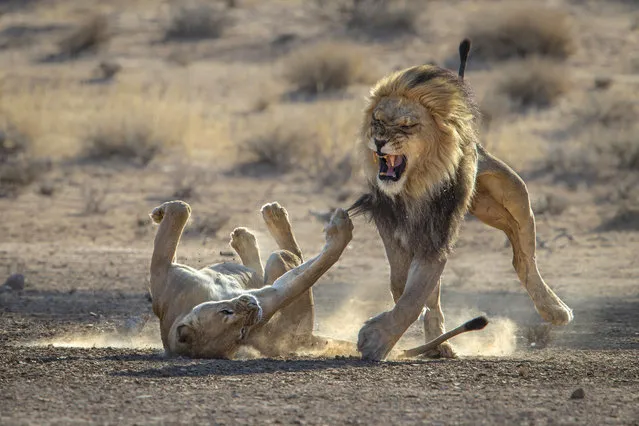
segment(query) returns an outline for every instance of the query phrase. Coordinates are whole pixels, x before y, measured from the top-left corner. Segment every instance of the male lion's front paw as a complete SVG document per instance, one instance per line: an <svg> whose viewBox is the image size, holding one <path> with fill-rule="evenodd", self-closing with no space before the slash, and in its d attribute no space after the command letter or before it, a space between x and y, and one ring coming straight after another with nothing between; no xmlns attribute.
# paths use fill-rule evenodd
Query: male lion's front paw
<svg viewBox="0 0 639 426"><path fill-rule="evenodd" d="M362 355L362 359L379 361L384 359L392 349L399 337L395 334L390 312L384 312L368 320L361 329L358 336L358 350Z"/></svg>
<svg viewBox="0 0 639 426"><path fill-rule="evenodd" d="M248 229L243 227L235 228L231 235L230 246L240 255L245 253L249 251L253 251L257 249L257 242L256 238Z"/></svg>
<svg viewBox="0 0 639 426"><path fill-rule="evenodd" d="M452 359L458 357L456 352L453 346L448 342L444 342L435 348L425 353L421 356L428 358L448 358Z"/></svg>
<svg viewBox="0 0 639 426"><path fill-rule="evenodd" d="M347 212L342 209L337 209L333 214L329 223L325 226L324 231L326 236L326 240L329 246L340 249L343 249L350 242L352 238L353 224Z"/></svg>

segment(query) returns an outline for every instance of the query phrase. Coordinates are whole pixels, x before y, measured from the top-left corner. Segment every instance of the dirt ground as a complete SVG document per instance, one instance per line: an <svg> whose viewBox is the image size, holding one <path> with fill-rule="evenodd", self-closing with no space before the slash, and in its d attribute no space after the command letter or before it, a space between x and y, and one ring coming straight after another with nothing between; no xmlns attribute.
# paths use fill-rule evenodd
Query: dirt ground
<svg viewBox="0 0 639 426"><path fill-rule="evenodd" d="M227 237L235 226L246 226L256 231L263 257L275 248L258 213L264 203L276 200L288 209L298 241L307 255L317 252L323 244L322 225L316 214L354 201L362 187L358 175L338 186L320 184L301 169L285 173L255 167L247 173L240 141L262 131L269 121L296 120L297 114L331 122L340 145L352 142L367 85L354 85L340 98L306 102L271 101L266 111L251 112L258 88L275 98L287 90L280 76L280 55L261 43L280 34L297 34L299 46L328 38L332 28L297 1L239 2L234 28L223 38L199 43L158 43L153 28L165 11L151 0L110 2L30 1L27 7L9 7L0 18L0 39L16 42L8 28L33 25L26 44L3 44L3 112L10 110L15 123L26 123L40 153L52 161L51 169L13 196L0 198L0 283L14 272L25 275L24 290L0 289L0 424L598 424L639 425L639 219L619 215L622 185L639 183L637 171L610 174L598 181L566 179L538 165L552 152L548 145L572 141L564 122L583 101L595 76L611 76L621 91L638 94L639 79L619 50L639 52L639 33L628 30L638 10L628 2L550 2L566 9L577 25L580 48L567 62L574 70L574 88L556 107L511 117L490 132L489 149L510 162L526 179L537 216L539 265L544 278L573 310L576 319L567 327L545 328L512 269L510 249L504 235L469 216L444 274L442 297L448 325L452 327L482 312L492 321L485 330L452 340L463 356L454 360L416 360L372 363L341 353L320 357L297 353L283 359L264 359L250 352L233 361L163 358L158 327L147 296L148 269L155 228L146 214L163 201L182 197L193 206L193 218L179 249L179 261L195 267L234 259ZM384 251L373 225L357 218L352 242L336 265L315 285L316 333L354 341L364 320L392 306ZM157 116L176 118L184 108L195 117L180 136L189 142L188 150L161 155L143 167L116 160L95 162L77 159L83 127L105 114L104 104L127 108L121 93L155 103L156 90L144 92L146 86L163 85L162 93L179 92ZM362 42L374 55L380 76L396 67L432 60L443 63L454 52L461 33L452 29L489 2L433 2L422 19L425 29L417 36L386 42ZM117 32L105 52L68 62L38 61L79 17L100 6L118 22ZM116 58L124 67L116 82L96 87L82 83L99 60ZM499 71L471 68L466 78L484 94ZM397 346L404 348L423 340L419 324L414 324ZM175 55L189 55L190 64L179 67L168 60Z"/></svg>

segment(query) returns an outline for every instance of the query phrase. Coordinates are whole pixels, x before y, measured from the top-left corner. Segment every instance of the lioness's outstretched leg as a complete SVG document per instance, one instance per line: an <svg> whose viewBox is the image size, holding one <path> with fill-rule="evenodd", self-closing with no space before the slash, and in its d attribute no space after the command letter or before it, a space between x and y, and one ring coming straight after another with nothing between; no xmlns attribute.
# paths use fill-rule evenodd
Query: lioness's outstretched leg
<svg viewBox="0 0 639 426"><path fill-rule="evenodd" d="M294 236L287 211L276 202L267 204L262 207L262 215L269 231L281 250L273 253L268 259L265 270L265 285L271 285L286 272L300 265L303 260L303 254ZM310 289L282 310L278 326L286 330L301 339L312 336L314 324L314 303L312 290Z"/></svg>
<svg viewBox="0 0 639 426"><path fill-rule="evenodd" d="M480 147L478 170L476 181L476 192L470 212L485 223L505 232L513 248L513 265L522 284L532 299L536 309L545 320L557 325L565 325L573 319L572 310L546 285L538 270L536 260L536 234L534 217L525 183L512 169Z"/></svg>
<svg viewBox="0 0 639 426"><path fill-rule="evenodd" d="M243 265L255 271L257 275L257 281L261 283L264 282L264 271L259 252L259 248L255 236L246 228L241 227L235 229L231 234L230 245L237 253L242 261Z"/></svg>

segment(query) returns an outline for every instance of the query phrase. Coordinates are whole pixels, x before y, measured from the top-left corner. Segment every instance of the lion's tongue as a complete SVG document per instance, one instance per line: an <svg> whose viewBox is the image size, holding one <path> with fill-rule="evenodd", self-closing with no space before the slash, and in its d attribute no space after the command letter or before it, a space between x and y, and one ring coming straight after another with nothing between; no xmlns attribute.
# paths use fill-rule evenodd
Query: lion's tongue
<svg viewBox="0 0 639 426"><path fill-rule="evenodd" d="M400 166L401 165L403 161L403 157L402 156L392 155L387 155L386 158L386 163L388 170L387 168L386 175L389 176L396 177L395 168Z"/></svg>

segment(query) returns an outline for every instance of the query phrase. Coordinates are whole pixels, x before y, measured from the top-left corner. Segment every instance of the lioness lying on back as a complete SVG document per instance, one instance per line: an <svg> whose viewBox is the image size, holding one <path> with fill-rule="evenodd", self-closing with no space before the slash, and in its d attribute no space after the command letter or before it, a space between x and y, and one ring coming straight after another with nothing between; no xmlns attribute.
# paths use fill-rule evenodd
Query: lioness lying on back
<svg viewBox="0 0 639 426"><path fill-rule="evenodd" d="M326 344L326 340L312 335L314 313L311 286L336 262L351 239L353 226L345 211L338 209L325 229L326 244L318 256L303 263L301 251L293 235L286 211L275 202L262 207L262 215L271 234L281 250L272 253L263 269L255 237L246 228L237 228L232 234L231 244L244 264L226 263L217 264L198 270L175 262L176 250L183 230L191 212L190 206L182 201L170 201L154 209L150 216L160 225L156 236L151 265L151 292L154 312L159 318L163 345L167 354L204 358L231 358L242 344L253 346L266 355L272 356L302 347Z"/></svg>

